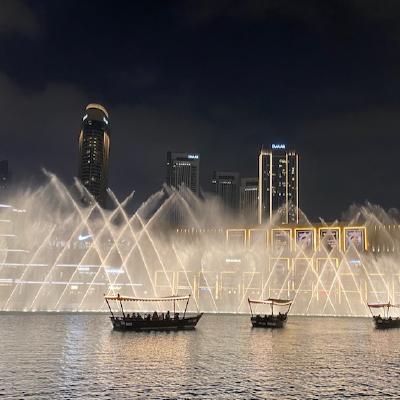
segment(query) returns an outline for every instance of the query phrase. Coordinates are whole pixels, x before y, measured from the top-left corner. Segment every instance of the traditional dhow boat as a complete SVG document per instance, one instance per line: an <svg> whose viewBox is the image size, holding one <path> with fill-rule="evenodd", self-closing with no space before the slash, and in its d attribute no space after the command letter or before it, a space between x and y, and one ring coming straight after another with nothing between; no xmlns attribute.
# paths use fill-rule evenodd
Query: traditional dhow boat
<svg viewBox="0 0 400 400"><path fill-rule="evenodd" d="M400 317L392 317L390 310L393 308L400 308L400 305L396 305L389 303L368 303L368 306L372 315L376 328L379 329L400 328ZM382 310L382 314L377 314L378 310Z"/></svg>
<svg viewBox="0 0 400 400"><path fill-rule="evenodd" d="M291 300L268 298L270 299L264 300L254 300L248 299L251 315L251 322L253 327L276 328L283 328L287 320L287 316L291 306L292 302ZM259 305L270 305L271 314L253 314L252 304ZM274 306L279 308L284 312L280 312L274 314Z"/></svg>
<svg viewBox="0 0 400 400"><path fill-rule="evenodd" d="M119 294L116 296L105 296L105 300L107 304L111 314L110 318L112 322L114 330L131 331L169 330L183 330L194 329L203 314L199 313L192 315L186 315L188 304L190 299L190 295L184 296L174 296L155 298L139 298L122 296ZM126 313L123 306L123 302L173 302L173 315L168 310L166 314L157 312L144 314L136 313ZM182 317L176 310L176 301L186 301L186 305ZM121 312L118 316L112 309L110 305L109 301L115 301L119 302Z"/></svg>

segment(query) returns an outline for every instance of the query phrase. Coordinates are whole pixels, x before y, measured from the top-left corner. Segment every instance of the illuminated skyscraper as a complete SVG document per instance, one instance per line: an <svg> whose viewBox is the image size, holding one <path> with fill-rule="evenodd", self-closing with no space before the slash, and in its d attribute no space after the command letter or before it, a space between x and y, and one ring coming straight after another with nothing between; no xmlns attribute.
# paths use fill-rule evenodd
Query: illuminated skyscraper
<svg viewBox="0 0 400 400"><path fill-rule="evenodd" d="M252 178L241 178L240 191L240 210L242 215L246 218L247 222L253 224L257 223L258 197L258 177Z"/></svg>
<svg viewBox="0 0 400 400"><path fill-rule="evenodd" d="M223 204L227 209L234 210L238 210L239 206L239 173L233 172L226 172L214 171L213 175L212 182L214 189L215 194L221 199Z"/></svg>
<svg viewBox="0 0 400 400"><path fill-rule="evenodd" d="M183 184L193 192L194 194L199 195L199 178L200 154L188 153L167 152L167 170L166 183L172 187L179 188Z"/></svg>
<svg viewBox="0 0 400 400"><path fill-rule="evenodd" d="M287 151L285 145L281 144L273 144L270 149L262 149L259 158L259 187L258 210L258 222L261 224L270 220L275 212L279 212L279 217L277 222L285 224L290 223L298 223L299 219L298 207L299 203L298 176L298 168L299 164L298 155L295 151Z"/></svg>
<svg viewBox="0 0 400 400"><path fill-rule="evenodd" d="M104 207L106 202L106 192L108 185L108 174L110 143L110 135L108 113L104 107L98 104L89 104L86 108L86 112L83 118L81 130L79 136L79 178L83 184L102 207Z"/></svg>
<svg viewBox="0 0 400 400"><path fill-rule="evenodd" d="M189 153L167 152L166 177L166 183L170 186L179 190L180 186L184 186L192 191L195 195L199 196L199 177L200 155L195 153ZM174 203L170 212L170 222L172 226L181 227L187 226L186 225L185 217L187 217L187 213L181 203ZM184 190L180 193L186 201L190 204L190 196Z"/></svg>

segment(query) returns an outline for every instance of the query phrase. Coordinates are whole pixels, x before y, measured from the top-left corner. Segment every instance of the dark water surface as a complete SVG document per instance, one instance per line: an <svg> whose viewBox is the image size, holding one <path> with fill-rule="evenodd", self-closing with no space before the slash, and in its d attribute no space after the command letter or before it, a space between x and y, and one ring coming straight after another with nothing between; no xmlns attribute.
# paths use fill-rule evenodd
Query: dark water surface
<svg viewBox="0 0 400 400"><path fill-rule="evenodd" d="M110 322L106 315L18 314L1 314L0 319L0 397L11 399L17 398L54 399L93 398L118 399L150 398L155 399L178 398L250 399L359 398L400 398L400 330L376 331L369 319L355 318L314 318L290 317L286 329L274 331L250 328L249 316L231 315L204 315L195 331L178 332L124 333L112 331Z"/></svg>

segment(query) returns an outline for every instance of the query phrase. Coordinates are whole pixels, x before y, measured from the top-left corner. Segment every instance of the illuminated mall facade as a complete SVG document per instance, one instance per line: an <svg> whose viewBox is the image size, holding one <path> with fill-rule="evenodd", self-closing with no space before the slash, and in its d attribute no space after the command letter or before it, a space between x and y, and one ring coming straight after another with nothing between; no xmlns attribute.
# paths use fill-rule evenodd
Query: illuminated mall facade
<svg viewBox="0 0 400 400"><path fill-rule="evenodd" d="M388 274L384 279L390 283L391 296L400 300L400 271L377 271L370 268L370 263L384 257L391 257L400 252L400 225L370 225L358 226L343 223L330 226L324 225L305 226L293 225L282 225L267 229L258 228L242 229L211 230L181 229L176 233L185 241L201 242L203 237L210 237L214 243L218 240L225 241L224 251L206 255L203 259L202 271L193 279L198 298L207 298L210 289L216 302L243 311L243 298L251 297L260 298L276 297L293 298L302 294L316 297L317 301L324 302L328 293L333 302L342 303L344 298L353 296L357 303L363 303L370 297L370 292L378 290L371 282L371 276ZM178 271L175 278L179 283L180 275ZM302 314L302 309L297 307L296 312ZM213 310L210 303L209 310ZM199 261L193 260L194 264Z"/></svg>

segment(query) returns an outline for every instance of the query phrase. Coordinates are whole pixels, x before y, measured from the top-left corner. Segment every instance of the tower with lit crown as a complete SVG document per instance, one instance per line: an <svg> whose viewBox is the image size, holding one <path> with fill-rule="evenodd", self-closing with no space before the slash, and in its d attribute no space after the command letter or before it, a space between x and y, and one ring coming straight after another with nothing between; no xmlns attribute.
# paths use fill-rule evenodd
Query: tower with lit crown
<svg viewBox="0 0 400 400"><path fill-rule="evenodd" d="M101 104L89 104L86 108L86 112L82 121L82 125L79 136L79 172L78 176L83 185L91 194L100 206L104 207L106 202L106 192L108 185L108 175L110 144L110 135L109 118L107 110Z"/></svg>
<svg viewBox="0 0 400 400"><path fill-rule="evenodd" d="M270 221L275 213L278 212L278 223L287 224L295 224L299 222L299 198L298 177L299 161L298 154L292 150L286 150L285 144L272 144L270 149L262 149L259 156L259 171L258 210L258 220L259 224Z"/></svg>

